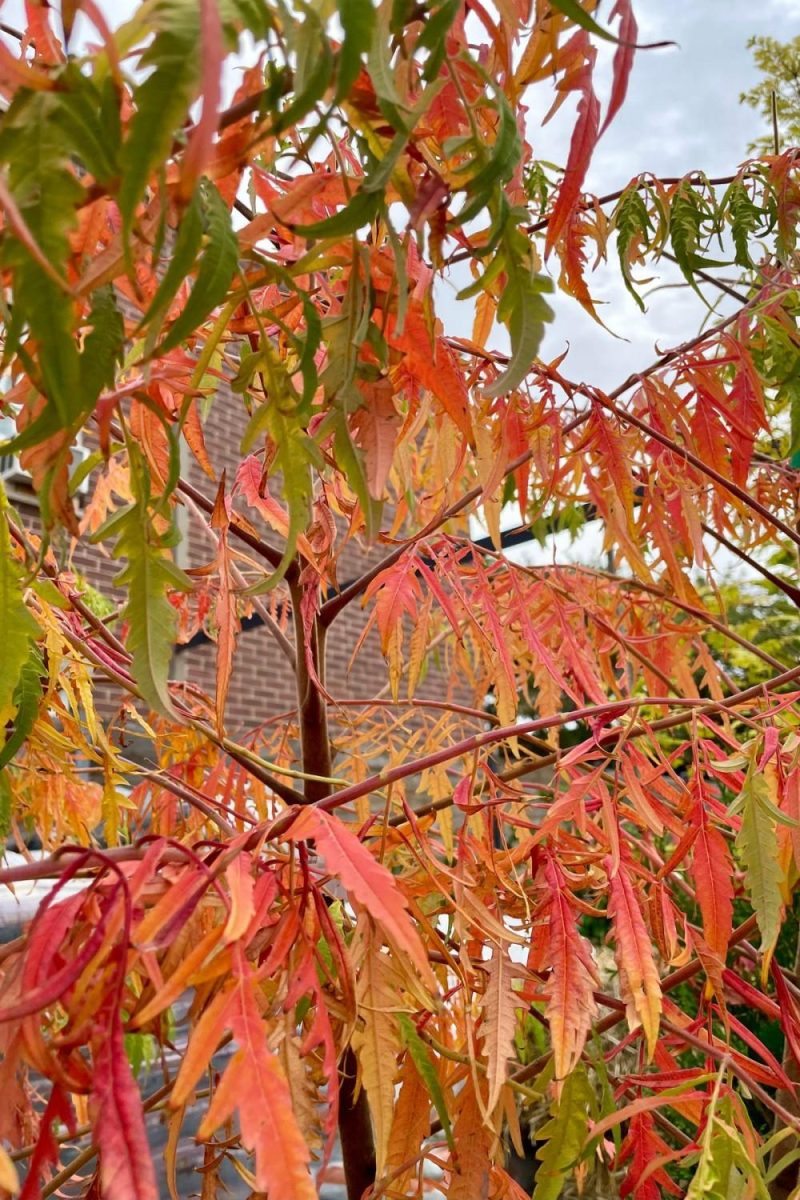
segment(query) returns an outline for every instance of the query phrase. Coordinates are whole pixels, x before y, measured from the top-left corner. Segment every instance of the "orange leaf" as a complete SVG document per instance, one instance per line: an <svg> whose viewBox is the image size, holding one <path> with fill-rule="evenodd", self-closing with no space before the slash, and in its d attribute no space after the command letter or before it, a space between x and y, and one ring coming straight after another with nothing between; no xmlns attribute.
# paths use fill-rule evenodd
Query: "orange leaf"
<svg viewBox="0 0 800 1200"><path fill-rule="evenodd" d="M722 835L710 822L701 797L693 816L699 830L694 845L692 866L698 903L702 914L704 935L708 946L724 960L726 956L732 928L733 910L733 886L732 882L733 868L730 852Z"/></svg>
<svg viewBox="0 0 800 1200"><path fill-rule="evenodd" d="M314 839L329 871L339 877L347 890L365 909L395 946L408 954L424 978L435 987L435 982L423 944L408 914L406 900L392 875L347 828L339 819L317 808L301 811L288 830L287 837L297 840Z"/></svg>
<svg viewBox="0 0 800 1200"><path fill-rule="evenodd" d="M596 53L592 48L574 86L580 87L582 93L578 106L578 117L572 137L568 159L557 198L549 219L546 241L546 253L554 246L579 200L593 151L599 136L599 104L592 85L592 70Z"/></svg>
<svg viewBox="0 0 800 1200"><path fill-rule="evenodd" d="M270 1200L316 1200L316 1191L309 1171L310 1153L297 1123L292 1106L290 1089L277 1056L268 1048L265 1028L255 1001L253 975L241 952L237 957L236 978L228 1014L231 1028L239 1048L229 1063L198 1131L197 1138L206 1139L238 1108L242 1144L255 1155L255 1177L257 1191L269 1192Z"/></svg>
<svg viewBox="0 0 800 1200"><path fill-rule="evenodd" d="M430 1131L430 1096L411 1058L408 1054L402 1066L400 1087L391 1127L387 1161L387 1173L392 1174L408 1163L409 1171L393 1181L392 1189L402 1194L408 1183L413 1166Z"/></svg>
<svg viewBox="0 0 800 1200"><path fill-rule="evenodd" d="M228 1011L232 997L231 989L217 993L207 1006L194 1029L184 1053L170 1099L170 1107L177 1108L186 1102L198 1080L208 1068L209 1063L217 1049L228 1020Z"/></svg>
<svg viewBox="0 0 800 1200"><path fill-rule="evenodd" d="M516 1011L521 1002L512 988L514 969L505 947L495 946L491 960L487 965L487 984L482 999L483 1019L481 1028L487 1063L488 1096L487 1108L490 1113L494 1110L508 1075L508 1059L512 1051L517 1020Z"/></svg>
<svg viewBox="0 0 800 1200"><path fill-rule="evenodd" d="M248 852L241 852L227 868L225 873L230 892L231 908L225 927L224 935L226 942L233 942L240 938L247 930L255 911L254 896L254 881L251 873L252 857Z"/></svg>
<svg viewBox="0 0 800 1200"><path fill-rule="evenodd" d="M441 338L435 338L432 343L423 317L419 309L411 306L406 314L402 333L397 333L396 318L390 317L387 330L387 339L390 345L404 354L409 372L423 387L434 395L450 418L471 444L474 439L471 416L469 409L469 396L463 374L452 350Z"/></svg>
<svg viewBox="0 0 800 1200"><path fill-rule="evenodd" d="M634 1029L641 1025L644 1031L649 1055L651 1059L657 1039L661 1009L661 988L648 934L634 888L624 868L613 874L611 860L606 858L606 866L609 876L609 891L608 912L613 924L616 941L616 955L623 997L626 1002L629 1028Z"/></svg>
<svg viewBox="0 0 800 1200"><path fill-rule="evenodd" d="M597 1011L592 991L599 983L589 946L578 932L572 907L565 893L565 883L559 867L550 859L545 869L545 879L551 894L549 910L549 961L551 966L546 1013L549 1024L554 1053L555 1080L561 1081L573 1070L580 1058L590 1028Z"/></svg>
<svg viewBox="0 0 800 1200"><path fill-rule="evenodd" d="M490 1162L489 1153L493 1138L485 1122L482 1109L472 1086L467 1081L459 1096L460 1106L454 1129L454 1139L456 1148L455 1167L447 1189L448 1200L484 1200L488 1195Z"/></svg>

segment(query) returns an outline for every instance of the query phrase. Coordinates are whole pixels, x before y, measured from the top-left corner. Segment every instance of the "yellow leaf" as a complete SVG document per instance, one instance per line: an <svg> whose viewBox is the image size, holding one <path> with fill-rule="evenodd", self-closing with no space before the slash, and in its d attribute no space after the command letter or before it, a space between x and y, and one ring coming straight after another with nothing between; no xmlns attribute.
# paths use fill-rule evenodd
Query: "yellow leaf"
<svg viewBox="0 0 800 1200"><path fill-rule="evenodd" d="M360 1066L362 1085L365 1089L373 1125L378 1176L382 1175L386 1166L394 1109L394 1096L400 1038L394 1013L403 1006L391 960L384 952L370 920L363 938L362 948L363 956L358 976L357 993L359 1023L353 1035L352 1044Z"/></svg>
<svg viewBox="0 0 800 1200"><path fill-rule="evenodd" d="M20 1189L19 1181L15 1165L6 1150L0 1145L0 1188L14 1195L18 1194Z"/></svg>

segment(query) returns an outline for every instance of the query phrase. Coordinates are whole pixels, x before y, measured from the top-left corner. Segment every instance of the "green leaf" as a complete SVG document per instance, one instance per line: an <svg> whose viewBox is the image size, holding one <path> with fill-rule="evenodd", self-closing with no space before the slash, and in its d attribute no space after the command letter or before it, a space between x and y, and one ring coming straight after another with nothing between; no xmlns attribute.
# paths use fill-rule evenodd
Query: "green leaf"
<svg viewBox="0 0 800 1200"><path fill-rule="evenodd" d="M373 540L378 533L383 506L381 501L374 498L369 490L366 468L363 454L353 443L344 411L334 410L329 414L330 422L326 422L324 427L327 431L331 423L335 429L334 442L335 452L338 464L359 502L365 523L365 535L368 541Z"/></svg>
<svg viewBox="0 0 800 1200"><path fill-rule="evenodd" d="M85 339L80 364L85 407L93 406L103 389L113 386L116 366L123 356L125 337L124 320L117 306L114 289L109 285L94 292L89 317L90 330Z"/></svg>
<svg viewBox="0 0 800 1200"><path fill-rule="evenodd" d="M363 58L369 51L375 26L375 10L371 0L340 0L338 10L344 33L344 38L339 54L334 102L338 103L348 94L360 71Z"/></svg>
<svg viewBox="0 0 800 1200"><path fill-rule="evenodd" d="M607 29L598 24L581 6L578 0L551 0L551 6L565 15L569 20L606 41L618 45L623 44L620 39ZM656 43L660 46L672 43Z"/></svg>
<svg viewBox="0 0 800 1200"><path fill-rule="evenodd" d="M274 588L284 576L295 554L297 537L309 521L313 496L312 465L318 465L318 449L305 431L299 409L299 398L293 388L282 362L266 343L259 356L259 367L265 371L269 400L256 410L244 435L241 451L246 454L260 434L267 431L275 449L273 468L283 476L283 495L288 507L289 523L286 545L281 560L272 575L252 590L252 594L260 594Z"/></svg>
<svg viewBox="0 0 800 1200"><path fill-rule="evenodd" d="M532 1200L555 1200L559 1197L568 1174L579 1159L586 1140L589 1117L594 1108L594 1095L584 1066L580 1063L563 1082L560 1100L554 1102L551 1108L551 1119L537 1133L537 1138L546 1142L536 1153L541 1164L538 1169Z"/></svg>
<svg viewBox="0 0 800 1200"><path fill-rule="evenodd" d="M494 398L512 391L523 381L536 357L544 335L546 323L553 319L553 312L541 293L552 290L552 282L545 277L532 275L525 267L514 267L508 273L508 282L498 310L498 317L507 324L511 346L511 353L506 369L484 392L488 397Z"/></svg>
<svg viewBox="0 0 800 1200"><path fill-rule="evenodd" d="M756 1197L760 1200L769 1200L769 1192L761 1172L751 1156L736 1125L733 1104L729 1096L720 1102L718 1098L719 1086L715 1091L703 1136L699 1164L686 1193L686 1200L737 1200L746 1196ZM741 1106L737 1111L743 1113Z"/></svg>
<svg viewBox="0 0 800 1200"><path fill-rule="evenodd" d="M367 59L367 66L379 106L383 114L395 130L405 130L407 126L404 104L397 90L392 59L395 42L392 32L392 0L382 0L377 10L372 40Z"/></svg>
<svg viewBox="0 0 800 1200"><path fill-rule="evenodd" d="M646 203L635 183L621 196L611 220L617 234L617 248L622 275L626 288L633 297L641 311L645 312L645 304L633 284L628 256L628 250L634 241L640 242L643 249L649 247L649 236L652 232L652 224Z"/></svg>
<svg viewBox="0 0 800 1200"><path fill-rule="evenodd" d="M457 215L456 219L461 226L476 216L487 206L492 195L510 179L521 156L522 144L514 113L503 94L498 92L499 127L490 155L486 155L483 145L478 146L475 160L484 163L469 180L465 188L469 201Z"/></svg>
<svg viewBox="0 0 800 1200"><path fill-rule="evenodd" d="M0 770L0 841L5 842L11 830L12 804L12 795L8 772Z"/></svg>
<svg viewBox="0 0 800 1200"><path fill-rule="evenodd" d="M136 207L143 194L151 172L167 158L176 135L182 127L199 85L200 75L199 54L200 50L199 11L195 0L163 0L155 9L154 22L158 31L151 45L139 61L142 71L150 69L150 74L135 90L133 99L136 110L127 139L121 151L122 180L119 193L119 205L125 227L130 228Z"/></svg>
<svg viewBox="0 0 800 1200"><path fill-rule="evenodd" d="M139 330L150 324L149 339L155 339L163 317L179 288L191 271L201 246L204 229L201 208L201 185L198 184L191 201L182 216L170 259L156 292L147 310L140 320Z"/></svg>
<svg viewBox="0 0 800 1200"><path fill-rule="evenodd" d="M230 212L220 194L210 181L203 179L199 186L205 234L208 243L200 260L196 278L186 305L155 352L160 355L177 345L200 325L214 308L225 299L230 282L238 266L238 240L231 224Z"/></svg>
<svg viewBox="0 0 800 1200"><path fill-rule="evenodd" d="M59 103L54 113L54 121L62 129L68 144L86 169L101 185L110 185L119 172L118 160L121 141L121 132L118 94L112 78L107 78L100 87L78 69L77 64L71 62L59 78L65 90L59 93Z"/></svg>
<svg viewBox="0 0 800 1200"><path fill-rule="evenodd" d="M735 843L746 871L745 881L756 916L762 939L762 948L771 950L778 936L783 908L782 891L783 876L778 859L777 828L769 792L769 785L764 775L751 766L747 773L737 805L741 810L741 827Z"/></svg>
<svg viewBox="0 0 800 1200"><path fill-rule="evenodd" d="M57 92L21 92L16 96L4 118L0 135L0 165L6 165L9 189L32 236L51 265L62 275L69 253L69 233L76 223L75 211L84 191L71 170L69 144L55 120L61 102ZM69 426L81 412L83 403L80 386L79 357L75 336L75 315L72 300L9 230L3 236L2 265L10 271L13 282L13 311L20 326L25 322L36 342L43 388L57 428Z"/></svg>
<svg viewBox="0 0 800 1200"><path fill-rule="evenodd" d="M333 72L334 60L333 53L319 17L310 6L302 5L306 19L302 22L294 21L291 25L291 48L294 52L295 64L294 78L295 96L285 110L276 117L273 127L277 133L297 125L314 107L327 91Z"/></svg>
<svg viewBox="0 0 800 1200"><path fill-rule="evenodd" d="M750 240L757 232L764 219L764 214L753 201L744 183L740 180L733 180L722 200L721 207L729 215L732 237L735 249L735 260L737 264L747 270L752 267L752 259L750 253Z"/></svg>
<svg viewBox="0 0 800 1200"><path fill-rule="evenodd" d="M29 612L25 604L22 585L23 571L12 552L7 513L8 506L3 485L0 481L0 628L3 638L3 650L0 656L0 712L4 712L12 701L23 668L29 657L31 641L39 634L39 626Z"/></svg>
<svg viewBox="0 0 800 1200"><path fill-rule="evenodd" d="M339 238L353 233L371 222L379 210L382 198L379 194L372 194L360 189L344 208L327 218L310 224L291 226L304 237L322 237Z"/></svg>
<svg viewBox="0 0 800 1200"><path fill-rule="evenodd" d="M427 81L433 79L438 73L446 53L447 35L461 6L460 0L444 0L439 6L432 11L417 42L417 51L424 49L430 51L423 73L423 78Z"/></svg>
<svg viewBox="0 0 800 1200"><path fill-rule="evenodd" d="M42 675L44 671L44 664L36 643L30 643L28 656L22 668L13 697L12 702L16 709L13 731L5 743L0 749L0 771L4 768L14 757L28 736L37 717L42 693Z"/></svg>
<svg viewBox="0 0 800 1200"><path fill-rule="evenodd" d="M444 1133L451 1150L455 1150L450 1119L440 1081L434 1064L427 1046L420 1037L413 1021L405 1014L399 1012L396 1016L402 1039L408 1049L415 1067L427 1090L439 1118Z"/></svg>
<svg viewBox="0 0 800 1200"><path fill-rule="evenodd" d="M113 551L114 557L127 559L127 563L114 582L127 588L127 602L122 615L129 626L127 645L133 657L133 673L142 695L153 709L167 715L175 715L167 687L177 628L177 614L167 597L169 590L191 590L190 580L174 565L166 549L177 540L173 529L161 534L157 531L147 503L146 476L143 465L132 459L132 478L138 495L135 501L119 512L96 534L96 541L113 532L119 536Z"/></svg>

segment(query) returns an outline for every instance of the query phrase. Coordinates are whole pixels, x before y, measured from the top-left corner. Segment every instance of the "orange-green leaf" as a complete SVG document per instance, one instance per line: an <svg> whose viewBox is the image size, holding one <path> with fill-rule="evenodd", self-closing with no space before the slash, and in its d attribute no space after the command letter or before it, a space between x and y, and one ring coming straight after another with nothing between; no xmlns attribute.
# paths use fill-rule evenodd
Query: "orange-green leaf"
<svg viewBox="0 0 800 1200"><path fill-rule="evenodd" d="M609 893L608 910L613 926L616 943L616 956L623 996L626 1002L629 1028L633 1029L641 1025L645 1035L649 1058L653 1055L658 1034L662 1003L660 983L647 930L637 896L624 865L614 875L611 860L607 858L606 863L609 876Z"/></svg>
<svg viewBox="0 0 800 1200"><path fill-rule="evenodd" d="M363 955L357 982L358 1022L352 1038L352 1044L359 1062L361 1082L366 1092L374 1133L378 1177L382 1174L387 1160L394 1108L397 1058L401 1043L395 1012L402 1006L402 999L391 959L382 949L370 921L364 938Z"/></svg>

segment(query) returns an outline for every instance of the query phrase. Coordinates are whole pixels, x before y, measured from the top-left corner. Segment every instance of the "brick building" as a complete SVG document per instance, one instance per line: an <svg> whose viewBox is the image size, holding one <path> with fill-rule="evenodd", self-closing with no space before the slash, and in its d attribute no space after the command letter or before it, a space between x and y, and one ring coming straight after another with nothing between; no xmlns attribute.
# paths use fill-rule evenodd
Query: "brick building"
<svg viewBox="0 0 800 1200"><path fill-rule="evenodd" d="M226 710L226 727L232 737L271 717L296 706L295 680L270 630L265 627L257 612L242 621ZM335 698L365 698L377 696L385 687L387 674L377 634L373 628L350 668L352 656L367 618L358 598L340 612L328 640L326 686ZM229 483L241 458L240 443L248 420L239 397L234 395L228 383L221 381L202 428L209 459L218 477L226 467ZM62 531L55 531L54 548L60 562L107 597L115 597L114 579L122 567L105 546L95 546L84 537L74 542ZM201 631L186 644L177 644L170 675L214 696L217 644ZM190 502L179 508L180 544L173 553L183 569L201 568L213 560L216 545ZM0 472L12 504L18 509L27 528L37 528L36 500L28 478L14 459L0 458ZM386 546L365 547L354 539L346 544L337 565L339 583L344 586L386 555ZM182 475L202 495L213 501L215 485L191 454L186 454ZM118 709L121 697L116 686L96 678L98 709L110 717ZM269 602L278 606L278 619L285 625L288 638L292 640L292 623L285 589ZM6 427L0 428L0 441L14 435L13 419L5 417ZM442 696L441 680L431 680L426 690L428 695ZM252 525L260 523L253 510L243 506L242 511ZM78 508L93 487L94 474L78 499ZM258 531L277 545L277 537L264 527Z"/></svg>
<svg viewBox="0 0 800 1200"><path fill-rule="evenodd" d="M294 679L273 636L256 615L244 622L239 638L226 714L229 731L250 727L261 720L294 707L296 700ZM386 681L386 669L375 630L371 631L348 673L348 666L367 618L358 599L340 613L327 647L327 687L334 697L371 697L380 692ZM234 397L228 384L222 381L204 426L206 448L217 476L227 467L229 479L240 459L240 445L247 421L239 397ZM202 636L177 649L174 675L213 695L217 646ZM206 563L214 549L199 521L186 509L182 518L184 537L177 555L181 567ZM366 548L351 540L345 547L337 567L340 585L355 579L387 553L384 546ZM193 458L186 461L186 480L210 498L214 486ZM283 615L290 639L292 632L287 610ZM253 510L247 509L247 519L254 522ZM276 541L274 534L265 531L266 539Z"/></svg>

